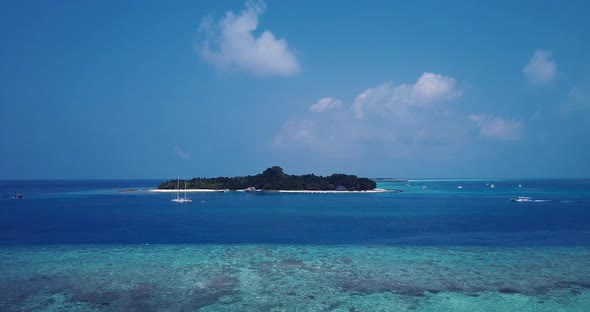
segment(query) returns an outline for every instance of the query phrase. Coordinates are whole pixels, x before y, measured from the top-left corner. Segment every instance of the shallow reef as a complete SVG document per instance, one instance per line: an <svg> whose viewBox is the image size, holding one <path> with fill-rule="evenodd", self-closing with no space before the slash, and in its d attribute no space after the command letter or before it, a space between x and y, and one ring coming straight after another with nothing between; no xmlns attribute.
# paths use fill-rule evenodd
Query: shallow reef
<svg viewBox="0 0 590 312"><path fill-rule="evenodd" d="M590 248L586 247L398 247L371 245L316 246L308 245L63 245L59 246L0 247L0 311L312 311L590 311Z"/></svg>

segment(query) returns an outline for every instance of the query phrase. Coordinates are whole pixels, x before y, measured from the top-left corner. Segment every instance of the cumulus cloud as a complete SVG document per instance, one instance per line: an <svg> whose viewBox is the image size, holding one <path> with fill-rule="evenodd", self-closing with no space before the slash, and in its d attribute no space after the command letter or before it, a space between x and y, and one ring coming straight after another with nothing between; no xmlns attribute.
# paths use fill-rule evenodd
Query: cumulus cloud
<svg viewBox="0 0 590 312"><path fill-rule="evenodd" d="M469 114L469 119L477 124L479 128L479 132L482 137L505 140L512 140L520 138L523 126L523 122L515 119L505 119L500 117L496 117L483 114Z"/></svg>
<svg viewBox="0 0 590 312"><path fill-rule="evenodd" d="M456 88L456 79L434 73L425 73L413 84L395 84L387 82L365 90L356 96L352 105L346 106L343 101L328 97L323 98L308 108L311 112L299 119L292 119L285 124L275 138L273 146L284 148L305 148L331 158L351 157L351 155L360 155L364 150L379 147L397 155L409 154L423 146L436 146L459 143L467 130L455 124L457 120L453 112L445 105L436 104L445 101L455 99L461 96L461 91Z"/></svg>
<svg viewBox="0 0 590 312"><path fill-rule="evenodd" d="M557 72L557 66L556 62L552 58L552 52L547 50L536 50L531 58L528 62L523 69L523 73L528 79L531 83L540 85L549 83L555 79Z"/></svg>
<svg viewBox="0 0 590 312"><path fill-rule="evenodd" d="M373 88L369 88L357 96L352 108L357 118L363 118L366 113L391 114L404 114L414 107L425 107L440 102L456 98L461 96L461 92L455 88L456 82L454 78L432 73L426 72L412 85L404 84L396 85L390 82L387 82Z"/></svg>
<svg viewBox="0 0 590 312"><path fill-rule="evenodd" d="M314 112L322 112L342 107L342 101L337 99L333 99L332 97L324 97L326 98L322 98L317 102L309 107L309 111Z"/></svg>
<svg viewBox="0 0 590 312"><path fill-rule="evenodd" d="M456 79L438 74L425 72L412 87L412 95L417 105L422 103L427 104L439 100L445 100L454 98L460 96L462 93L454 89L456 83Z"/></svg>
<svg viewBox="0 0 590 312"><path fill-rule="evenodd" d="M288 45L286 39L278 38L269 30L265 30L258 36L254 33L258 27L258 19L265 11L265 3L250 1L245 4L245 9L238 13L228 11L223 19L216 21L209 18L203 20L199 30L206 36L202 42L201 53L204 59L219 67L226 68L237 68L261 76L280 75L284 76L298 73L300 69L299 63L293 51Z"/></svg>
<svg viewBox="0 0 590 312"><path fill-rule="evenodd" d="M463 113L457 112L453 102L461 97L462 93L457 87L457 81L452 77L426 72L413 84L395 84L388 82L366 89L355 97L350 105L330 97L322 98L309 107L309 112L303 116L293 118L284 124L274 139L273 147L286 150L300 149L326 159L357 158L367 154L374 155L387 155L398 158L443 157L453 158L457 155L464 153L466 146L476 139L515 140L522 137L524 124L521 120L485 114L472 114L467 116Z"/></svg>

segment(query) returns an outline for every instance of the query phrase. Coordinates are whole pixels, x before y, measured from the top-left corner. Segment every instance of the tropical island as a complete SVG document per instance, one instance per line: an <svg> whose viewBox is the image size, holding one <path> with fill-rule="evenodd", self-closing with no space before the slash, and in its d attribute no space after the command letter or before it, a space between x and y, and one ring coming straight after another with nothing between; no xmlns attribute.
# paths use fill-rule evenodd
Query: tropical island
<svg viewBox="0 0 590 312"><path fill-rule="evenodd" d="M158 186L158 190L175 190L179 188L178 185L189 190L242 190L283 191L368 191L376 190L376 182L368 178L360 178L354 175L338 174L334 174L325 177L312 174L300 175L291 175L284 173L282 168L278 166L273 166L261 173L253 176L229 177L205 178L195 178L188 180L179 180L175 179L163 182Z"/></svg>

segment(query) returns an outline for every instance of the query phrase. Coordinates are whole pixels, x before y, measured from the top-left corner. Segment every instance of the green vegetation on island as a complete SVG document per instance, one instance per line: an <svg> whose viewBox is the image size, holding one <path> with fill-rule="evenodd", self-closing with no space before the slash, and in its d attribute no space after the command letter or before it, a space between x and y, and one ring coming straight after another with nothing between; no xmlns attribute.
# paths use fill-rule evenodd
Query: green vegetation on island
<svg viewBox="0 0 590 312"><path fill-rule="evenodd" d="M231 177L203 178L194 178L190 180L180 180L180 185L183 189L186 181L186 189L218 189L241 190L249 188L254 188L258 190L323 190L362 191L371 190L376 188L376 182L367 178L360 178L354 175L335 174L325 177L312 174L300 175L289 175L284 173L282 168L278 166L274 166L267 169L262 173L253 176ZM161 183L157 189L176 189L179 182L175 179Z"/></svg>

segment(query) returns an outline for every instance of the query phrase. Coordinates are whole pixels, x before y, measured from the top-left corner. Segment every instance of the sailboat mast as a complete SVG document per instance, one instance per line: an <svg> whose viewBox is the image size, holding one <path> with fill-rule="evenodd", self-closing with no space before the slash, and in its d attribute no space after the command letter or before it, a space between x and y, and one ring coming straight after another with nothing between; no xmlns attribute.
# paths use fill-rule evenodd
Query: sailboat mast
<svg viewBox="0 0 590 312"><path fill-rule="evenodd" d="M177 187L176 198L179 199L179 177L177 177Z"/></svg>
<svg viewBox="0 0 590 312"><path fill-rule="evenodd" d="M185 181L185 187L184 198L186 201L186 183Z"/></svg>

